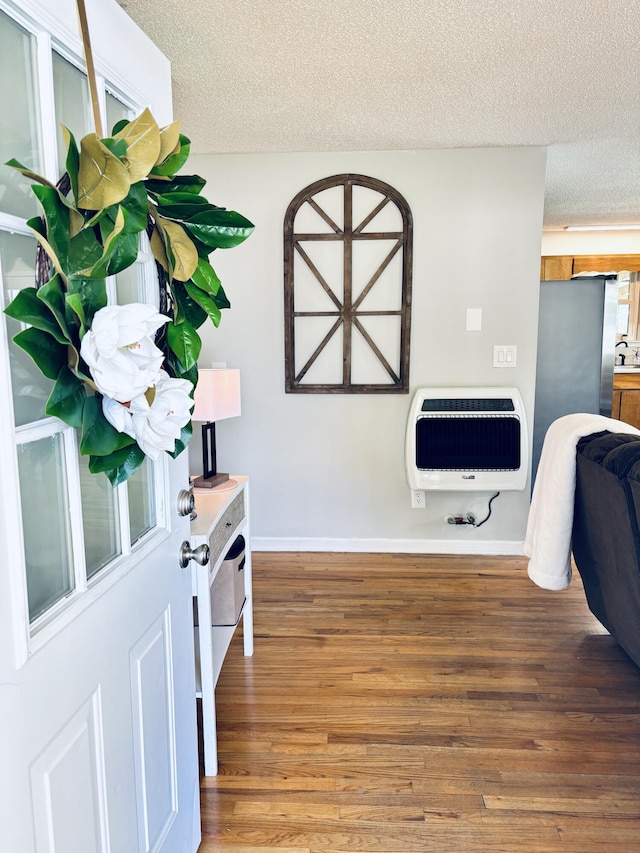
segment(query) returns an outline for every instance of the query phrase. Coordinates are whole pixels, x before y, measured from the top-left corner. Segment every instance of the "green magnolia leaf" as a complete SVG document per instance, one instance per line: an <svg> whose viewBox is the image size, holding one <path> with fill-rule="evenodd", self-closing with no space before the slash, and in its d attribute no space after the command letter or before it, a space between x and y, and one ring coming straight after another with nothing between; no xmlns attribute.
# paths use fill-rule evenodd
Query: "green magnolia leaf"
<svg viewBox="0 0 640 853"><path fill-rule="evenodd" d="M210 205L204 197L188 193L174 192L175 193L160 194L155 197L159 213L166 218L174 220L188 220L200 213L207 210L217 209Z"/></svg>
<svg viewBox="0 0 640 853"><path fill-rule="evenodd" d="M114 488L124 482L141 466L145 459L145 455L136 443L128 447L104 457L90 457L88 469L93 473L104 472Z"/></svg>
<svg viewBox="0 0 640 853"><path fill-rule="evenodd" d="M119 203L127 196L132 182L129 171L122 161L117 157L92 132L81 139L81 150L78 177L78 189L77 204L79 208L90 210L101 210L111 205Z"/></svg>
<svg viewBox="0 0 640 853"><path fill-rule="evenodd" d="M173 256L173 276L182 282L190 279L197 267L198 261L198 255L197 250L189 236L180 224L156 215L156 225L164 232Z"/></svg>
<svg viewBox="0 0 640 853"><path fill-rule="evenodd" d="M197 365L197 361L200 353L202 342L195 328L185 321L179 324L170 323L166 325L167 342L169 347L177 357L184 370L188 370Z"/></svg>
<svg viewBox="0 0 640 853"><path fill-rule="evenodd" d="M210 206L205 203L196 202L187 204L158 204L158 211L160 215L171 220L178 221L187 221ZM161 197L164 199L172 198L170 195ZM193 198L200 198L196 196Z"/></svg>
<svg viewBox="0 0 640 853"><path fill-rule="evenodd" d="M107 305L107 294L105 281L98 279L90 279L74 278L69 280L66 301L76 315L86 328L90 327L96 312Z"/></svg>
<svg viewBox="0 0 640 853"><path fill-rule="evenodd" d="M145 182L147 191L152 194L161 195L176 193L188 193L191 195L198 195L206 185L206 181L202 177L195 175L175 175L169 178L163 180L148 178Z"/></svg>
<svg viewBox="0 0 640 853"><path fill-rule="evenodd" d="M82 415L84 403L87 398L86 387L84 383L76 377L68 367L63 367L60 371L53 389L47 402L45 410L46 414L56 417L76 429L82 425Z"/></svg>
<svg viewBox="0 0 640 853"><path fill-rule="evenodd" d="M203 196L188 192L181 192L177 191L157 194L152 194L160 212L168 218L176 219L187 219L205 210L212 209L216 209Z"/></svg>
<svg viewBox="0 0 640 853"><path fill-rule="evenodd" d="M131 266L137 261L139 247L137 234L122 232L119 237L113 248L108 261L108 266L107 275L114 275Z"/></svg>
<svg viewBox="0 0 640 853"><path fill-rule="evenodd" d="M82 423L82 435L80 443L80 451L83 455L98 456L107 456L112 453L134 443L132 438L125 434L117 431L105 418L102 410L101 397L96 395L87 397L84 405Z"/></svg>
<svg viewBox="0 0 640 853"><path fill-rule="evenodd" d="M77 200L78 186L78 177L79 161L80 157L76 141L74 136L68 128L63 125L62 128L63 135L67 149L67 153L65 167L70 180L71 188L74 200Z"/></svg>
<svg viewBox="0 0 640 853"><path fill-rule="evenodd" d="M67 347L60 344L49 334L42 330L31 327L18 333L13 339L14 343L29 354L40 371L49 379L56 379L62 367L67 366Z"/></svg>
<svg viewBox="0 0 640 853"><path fill-rule="evenodd" d="M112 211L114 220L119 203L108 206L93 213L90 211L79 212L83 219L83 229L88 230L98 225L106 216L107 218Z"/></svg>
<svg viewBox="0 0 640 853"><path fill-rule="evenodd" d="M182 167L186 162L189 156L190 150L190 140L186 137L180 134L180 147L177 153L172 154L166 158L163 162L153 167L149 174L153 176L174 176Z"/></svg>
<svg viewBox="0 0 640 853"><path fill-rule="evenodd" d="M65 292L62 286L60 276L56 273L47 283L36 291L38 299L42 301L50 310L57 321L61 332L63 336L70 344L77 340L77 334L74 326L70 327L69 325L71 318L66 309Z"/></svg>
<svg viewBox="0 0 640 853"><path fill-rule="evenodd" d="M125 118L119 120L113 127L111 132L111 136L114 137L124 128L129 124L130 120Z"/></svg>
<svg viewBox="0 0 640 853"><path fill-rule="evenodd" d="M197 382L198 372L197 364L192 365L189 369L185 369L174 353L168 350L166 355L165 364L165 368L170 375L178 378L185 379L191 382L194 388Z"/></svg>
<svg viewBox="0 0 640 853"><path fill-rule="evenodd" d="M231 248L238 245L248 238L253 231L255 226L247 219L238 212L212 208L196 214L184 223L185 227L203 243L212 248Z"/></svg>
<svg viewBox="0 0 640 853"><path fill-rule="evenodd" d="M66 300L67 305L75 317L80 329L80 337L83 337L87 330L88 325L81 297L79 293L74 293L66 295Z"/></svg>
<svg viewBox="0 0 640 853"><path fill-rule="evenodd" d="M206 311L191 298L184 288L184 284L174 282L172 285L172 293L177 310L177 322L180 323L185 320L197 330L206 320L208 315Z"/></svg>
<svg viewBox="0 0 640 853"><path fill-rule="evenodd" d="M221 309L229 309L231 305L222 286L221 285L218 291L212 298L216 305Z"/></svg>
<svg viewBox="0 0 640 853"><path fill-rule="evenodd" d="M120 138L105 138L100 141L119 159L123 159L127 154L127 144L125 140Z"/></svg>
<svg viewBox="0 0 640 853"><path fill-rule="evenodd" d="M186 291L193 300L205 310L216 328L218 327L221 319L221 311L212 299L204 292L190 282L185 282L184 286Z"/></svg>
<svg viewBox="0 0 640 853"><path fill-rule="evenodd" d="M217 294L221 287L221 282L208 260L199 257L197 267L191 278L194 283L202 290L214 296Z"/></svg>
<svg viewBox="0 0 640 853"><path fill-rule="evenodd" d="M124 227L124 213L119 205L115 223L110 223L109 220L103 220L100 225L102 237L102 252L100 258L89 268L81 270L76 274L82 277L89 279L101 279L110 274L110 261L117 247L118 240ZM110 228L105 225L109 223Z"/></svg>
<svg viewBox="0 0 640 853"><path fill-rule="evenodd" d="M32 189L42 207L46 231L46 239L59 260L61 266L65 270L69 250L70 218L69 208L57 189L44 186L34 185Z"/></svg>
<svg viewBox="0 0 640 853"><path fill-rule="evenodd" d="M130 181L130 183L138 182L147 176L157 161L161 148L161 141L160 130L149 109L147 107L141 114L116 133L114 139L120 139L125 141L127 146L126 159Z"/></svg>
<svg viewBox="0 0 640 853"><path fill-rule="evenodd" d="M198 254L198 257L202 259L208 259L210 255L216 249L213 247L207 246L198 239L195 235L191 234L193 242Z"/></svg>
<svg viewBox="0 0 640 853"><path fill-rule="evenodd" d="M155 194L156 201L159 206L180 206L185 205L187 206L194 205L193 213L198 212L203 205L209 205L206 199L201 195L189 192L179 191L174 191Z"/></svg>
<svg viewBox="0 0 640 853"><path fill-rule="evenodd" d="M95 228L84 228L72 237L69 245L68 266L69 276L78 276L89 277L81 271L92 269L94 265L98 263L103 253L103 247L97 235Z"/></svg>
<svg viewBox="0 0 640 853"><path fill-rule="evenodd" d="M125 212L125 220L124 233L138 234L146 228L149 214L149 204L146 190L144 182L137 182L132 184L128 194L121 204Z"/></svg>
<svg viewBox="0 0 640 853"><path fill-rule="evenodd" d="M44 220L38 216L27 220L26 223L33 231L37 237L42 237L46 238L46 229Z"/></svg>
<svg viewBox="0 0 640 853"><path fill-rule="evenodd" d="M73 374L95 392L99 392L91 376L90 371L85 362L80 357L79 349L71 345L68 349L68 365Z"/></svg>
<svg viewBox="0 0 640 853"><path fill-rule="evenodd" d="M17 159L13 158L3 164L18 171L25 177L29 179L52 189L56 189L54 185L46 178L37 174L22 164Z"/></svg>
<svg viewBox="0 0 640 853"><path fill-rule="evenodd" d="M35 287L29 287L21 290L4 311L8 316L48 333L61 344L66 345L67 340L62 332L56 317L42 300L38 298L38 293Z"/></svg>

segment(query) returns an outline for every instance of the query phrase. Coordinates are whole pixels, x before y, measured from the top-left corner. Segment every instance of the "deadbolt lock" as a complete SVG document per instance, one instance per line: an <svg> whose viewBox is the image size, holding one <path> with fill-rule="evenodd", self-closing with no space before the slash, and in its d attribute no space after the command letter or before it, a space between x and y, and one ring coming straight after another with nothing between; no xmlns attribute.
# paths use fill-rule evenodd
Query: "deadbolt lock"
<svg viewBox="0 0 640 853"><path fill-rule="evenodd" d="M182 517L189 515L194 512L195 504L195 500L193 490L181 489L178 495L177 506L178 514Z"/></svg>

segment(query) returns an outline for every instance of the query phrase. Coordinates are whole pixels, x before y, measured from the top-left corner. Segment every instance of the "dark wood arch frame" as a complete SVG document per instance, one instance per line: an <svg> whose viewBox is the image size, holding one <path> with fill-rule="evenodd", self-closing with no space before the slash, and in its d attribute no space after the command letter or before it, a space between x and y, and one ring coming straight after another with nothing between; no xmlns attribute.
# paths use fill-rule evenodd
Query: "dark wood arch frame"
<svg viewBox="0 0 640 853"><path fill-rule="evenodd" d="M340 174L320 180L306 187L295 196L287 210L284 223L285 370L286 392L311 393L407 393L409 389L409 374L413 224L411 210L402 195L389 185L376 179L356 174ZM306 241L340 241L344 243L343 284L343 300L339 299L299 243ZM352 251L353 241L396 240L393 247L356 299L352 299ZM402 253L401 309L386 311L368 311L358 308L398 252ZM335 310L296 312L295 304L294 258L297 251L335 306ZM359 316L399 316L401 321L399 371L395 372L359 320ZM343 359L342 382L333 384L304 384L303 379L331 338L342 326L343 330ZM351 378L351 341L354 326L362 336L391 378L391 383L352 383ZM301 317L335 317L336 321L297 375L295 368L295 319ZM319 192L342 185L344 192L344 215L343 228L339 227L314 199ZM379 192L384 197L358 225L353 223L352 195L354 186L360 186ZM401 214L403 226L400 232L364 232L365 228L389 202L394 204ZM331 229L327 232L313 233L294 233L295 216L305 203L309 204Z"/></svg>

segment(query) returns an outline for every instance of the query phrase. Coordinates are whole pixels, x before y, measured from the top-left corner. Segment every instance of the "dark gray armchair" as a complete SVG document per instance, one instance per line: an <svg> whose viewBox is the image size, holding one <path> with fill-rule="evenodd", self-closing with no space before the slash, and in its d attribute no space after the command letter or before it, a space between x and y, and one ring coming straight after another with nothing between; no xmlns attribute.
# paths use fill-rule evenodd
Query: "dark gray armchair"
<svg viewBox="0 0 640 853"><path fill-rule="evenodd" d="M640 659L640 436L620 433L615 434L604 431L579 440L576 451L576 484L572 547L575 562L582 579L590 610L639 667Z"/></svg>

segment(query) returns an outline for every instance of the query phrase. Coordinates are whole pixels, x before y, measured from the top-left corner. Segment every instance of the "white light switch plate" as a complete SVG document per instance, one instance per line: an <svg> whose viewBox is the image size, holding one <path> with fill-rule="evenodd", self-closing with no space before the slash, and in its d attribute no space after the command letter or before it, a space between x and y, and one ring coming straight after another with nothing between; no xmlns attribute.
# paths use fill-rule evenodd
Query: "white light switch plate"
<svg viewBox="0 0 640 853"><path fill-rule="evenodd" d="M468 308L466 311L466 331L481 331L482 325L482 308Z"/></svg>
<svg viewBox="0 0 640 853"><path fill-rule="evenodd" d="M517 346L515 345L494 345L493 364L493 368L516 368Z"/></svg>

